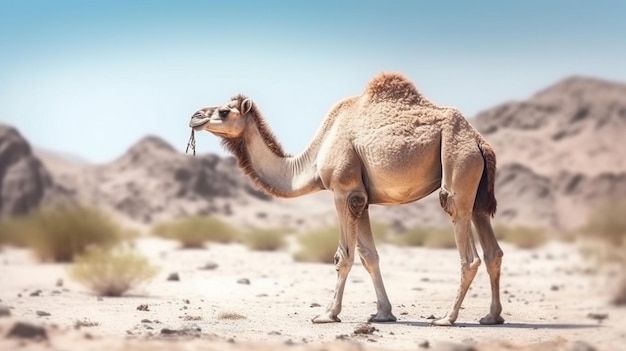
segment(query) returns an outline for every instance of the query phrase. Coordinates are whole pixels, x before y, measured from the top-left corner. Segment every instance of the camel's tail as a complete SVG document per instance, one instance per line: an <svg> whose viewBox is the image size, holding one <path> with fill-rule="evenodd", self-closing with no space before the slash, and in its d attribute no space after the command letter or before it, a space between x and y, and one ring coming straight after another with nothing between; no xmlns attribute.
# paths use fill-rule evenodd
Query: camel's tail
<svg viewBox="0 0 626 351"><path fill-rule="evenodd" d="M477 192L474 204L473 211L487 214L493 217L495 215L497 207L497 202L494 189L496 168L496 157L493 149L481 136L478 141L478 146L481 151L485 164Z"/></svg>

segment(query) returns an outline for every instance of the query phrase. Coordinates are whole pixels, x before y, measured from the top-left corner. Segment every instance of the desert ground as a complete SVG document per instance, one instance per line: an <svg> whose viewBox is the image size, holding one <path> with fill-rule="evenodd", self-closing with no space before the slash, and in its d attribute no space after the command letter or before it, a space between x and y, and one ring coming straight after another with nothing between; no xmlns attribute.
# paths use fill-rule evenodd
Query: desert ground
<svg viewBox="0 0 626 351"><path fill-rule="evenodd" d="M488 277L482 266L466 298L455 327L431 327L429 317L442 316L456 293L460 271L457 250L401 247L386 244L380 245L381 267L398 322L372 325L376 330L361 334L358 329L375 310L375 295L370 278L359 262L355 262L347 284L340 324L311 324L310 319L323 311L331 298L335 282L335 271L331 264L295 263L289 251L267 253L251 251L241 244L211 244L205 249L181 250L176 242L148 237L136 239L135 247L161 268L155 279L123 297L98 297L68 277L66 264L39 264L26 249L4 248L0 255L0 304L9 307L10 317L0 318L0 350L68 350L237 349L350 350L354 349L413 350L423 348L453 350L494 350L501 349L524 350L626 350L626 308L614 308L608 303L611 287L610 281L595 273L575 244L551 242L537 250L522 250L503 243L505 253L501 286L505 324L497 326L482 326L476 321L487 312L490 301ZM9 330L17 321L46 326L47 340L8 338ZM172 273L177 273L180 280L167 280Z"/></svg>

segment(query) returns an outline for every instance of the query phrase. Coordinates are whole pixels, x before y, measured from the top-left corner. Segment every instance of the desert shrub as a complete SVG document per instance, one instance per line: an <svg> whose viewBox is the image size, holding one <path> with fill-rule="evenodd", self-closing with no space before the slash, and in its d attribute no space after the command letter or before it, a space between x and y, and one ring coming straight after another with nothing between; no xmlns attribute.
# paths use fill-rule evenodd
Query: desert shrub
<svg viewBox="0 0 626 351"><path fill-rule="evenodd" d="M612 301L615 305L626 305L626 201L617 202L604 204L598 207L589 214L587 222L582 228L580 232L587 241L592 240L586 247L588 253L595 259L599 266L604 266L616 268L619 274L616 278L610 278L615 282Z"/></svg>
<svg viewBox="0 0 626 351"><path fill-rule="evenodd" d="M428 235L428 229L421 227L415 227L398 234L397 238L394 242L399 245L404 246L424 246L425 241Z"/></svg>
<svg viewBox="0 0 626 351"><path fill-rule="evenodd" d="M512 227L499 225L494 228L495 235L498 240L510 243L519 248L526 249L531 249L539 247L547 242L548 238L545 229L523 226L514 226Z"/></svg>
<svg viewBox="0 0 626 351"><path fill-rule="evenodd" d="M28 232L27 226L27 222L24 217L8 217L0 219L0 246L8 245L20 247L24 247L27 246L26 236L24 233Z"/></svg>
<svg viewBox="0 0 626 351"><path fill-rule="evenodd" d="M286 236L290 231L289 229L281 228L275 229L258 229L247 233L243 238L243 240L247 247L252 250L263 251L275 251L283 248L287 245Z"/></svg>
<svg viewBox="0 0 626 351"><path fill-rule="evenodd" d="M129 290L134 288L140 284L153 278L157 274L158 269L149 263L148 259L133 251L127 248L107 249L95 247L91 247L84 253L75 257L75 261L68 269L70 277L76 281L86 286L99 296L120 296Z"/></svg>
<svg viewBox="0 0 626 351"><path fill-rule="evenodd" d="M376 243L384 243L389 241L389 225L385 223L376 221L371 221L371 228L374 239Z"/></svg>
<svg viewBox="0 0 626 351"><path fill-rule="evenodd" d="M203 248L206 242L229 243L237 240L239 235L237 230L226 222L214 217L192 216L158 224L152 228L153 234L160 237L179 241L183 248Z"/></svg>
<svg viewBox="0 0 626 351"><path fill-rule="evenodd" d="M453 230L448 228L440 228L422 227L418 226L401 233L397 236L395 243L404 246L422 246L430 248L455 248L456 244Z"/></svg>
<svg viewBox="0 0 626 351"><path fill-rule="evenodd" d="M36 256L42 261L71 262L75 255L82 253L88 246L97 246L108 247L118 243L126 236L127 232L108 216L102 212L95 209L76 205L60 205L54 207L44 208L26 216L10 219L2 225L12 243L18 245L25 245L31 248Z"/></svg>
<svg viewBox="0 0 626 351"><path fill-rule="evenodd" d="M301 262L309 262L334 263L334 256L337 250L340 233L339 227L334 227L320 228L303 233L298 238L300 249L294 255L294 260Z"/></svg>
<svg viewBox="0 0 626 351"><path fill-rule="evenodd" d="M593 237L603 240L613 245L620 245L626 242L626 201L604 204L598 207L590 213L587 223L583 227L582 232Z"/></svg>
<svg viewBox="0 0 626 351"><path fill-rule="evenodd" d="M456 248L456 244L455 237L453 229L436 228L430 230L428 236L425 241L424 246L428 248L432 248L451 249Z"/></svg>

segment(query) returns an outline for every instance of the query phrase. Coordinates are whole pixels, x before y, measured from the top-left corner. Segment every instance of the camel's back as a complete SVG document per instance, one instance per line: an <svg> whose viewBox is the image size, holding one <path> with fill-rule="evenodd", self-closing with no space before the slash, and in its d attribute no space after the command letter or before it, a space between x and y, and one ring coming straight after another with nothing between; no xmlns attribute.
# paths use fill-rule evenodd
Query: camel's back
<svg viewBox="0 0 626 351"><path fill-rule="evenodd" d="M370 81L361 95L342 101L333 113L337 117L336 122L340 125L339 129L345 131L344 135L348 135L350 131L356 133L354 137L369 133L380 133L403 134L407 133L407 129L413 130L415 127L428 126L438 129L441 123L452 116L451 109L436 105L419 92L413 83L400 74L392 73L381 73Z"/></svg>

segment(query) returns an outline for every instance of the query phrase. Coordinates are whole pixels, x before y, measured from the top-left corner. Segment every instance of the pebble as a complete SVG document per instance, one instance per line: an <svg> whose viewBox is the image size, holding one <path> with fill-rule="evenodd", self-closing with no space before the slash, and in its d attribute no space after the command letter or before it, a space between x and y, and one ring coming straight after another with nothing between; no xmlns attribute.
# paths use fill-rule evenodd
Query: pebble
<svg viewBox="0 0 626 351"><path fill-rule="evenodd" d="M47 339L47 332L43 327L23 322L16 322L9 331L6 338L10 338L35 339Z"/></svg>
<svg viewBox="0 0 626 351"><path fill-rule="evenodd" d="M372 325L368 323L363 323L365 324L360 324L356 326L354 330L354 334L359 334L370 335L379 329L376 328Z"/></svg>
<svg viewBox="0 0 626 351"><path fill-rule="evenodd" d="M219 265L217 263L213 262L208 262L203 266L198 269L205 270L213 270L217 268L218 268Z"/></svg>
<svg viewBox="0 0 626 351"><path fill-rule="evenodd" d="M140 311L149 311L149 306L146 304L142 304L138 306L137 307L136 309Z"/></svg>
<svg viewBox="0 0 626 351"><path fill-rule="evenodd" d="M0 317L7 317L11 316L11 312L9 307L5 305L1 304L0 305Z"/></svg>

